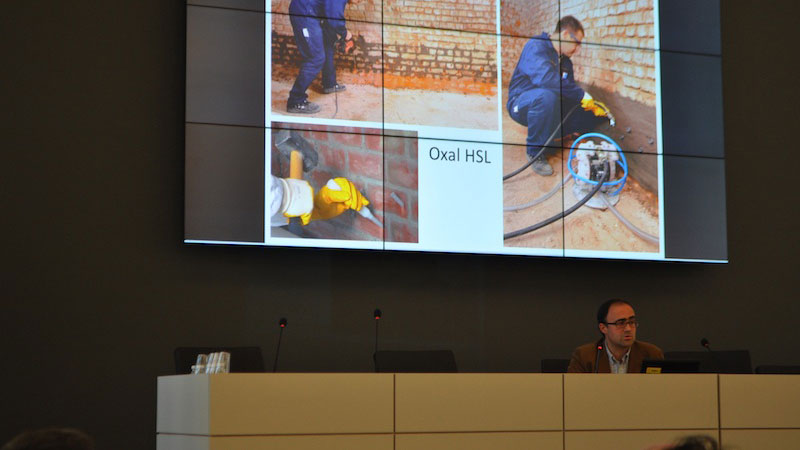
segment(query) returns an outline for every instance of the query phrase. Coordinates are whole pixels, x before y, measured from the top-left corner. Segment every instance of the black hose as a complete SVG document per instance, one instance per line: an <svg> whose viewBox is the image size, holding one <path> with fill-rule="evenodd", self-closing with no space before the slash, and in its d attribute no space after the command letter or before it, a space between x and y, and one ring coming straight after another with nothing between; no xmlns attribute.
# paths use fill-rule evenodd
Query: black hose
<svg viewBox="0 0 800 450"><path fill-rule="evenodd" d="M560 219L564 218L578 209L592 198L602 187L609 177L610 169L609 163L606 161L604 165L603 174L600 181L595 186L584 198L568 209L543 221L525 228L504 234L504 240L510 239L518 236L532 232L550 224Z"/></svg>
<svg viewBox="0 0 800 450"><path fill-rule="evenodd" d="M517 169L510 173L503 176L503 181L515 176L523 171L531 165L539 158L550 143L554 138L556 134L561 128L561 124L568 119L573 112L574 112L578 105L575 105L567 114L558 125L545 143L540 149L538 153L525 164L521 167Z"/></svg>
<svg viewBox="0 0 800 450"><path fill-rule="evenodd" d="M338 113L339 108L338 101L338 97L337 84L334 84L334 91L335 107L335 111L333 116L332 119L335 119Z"/></svg>

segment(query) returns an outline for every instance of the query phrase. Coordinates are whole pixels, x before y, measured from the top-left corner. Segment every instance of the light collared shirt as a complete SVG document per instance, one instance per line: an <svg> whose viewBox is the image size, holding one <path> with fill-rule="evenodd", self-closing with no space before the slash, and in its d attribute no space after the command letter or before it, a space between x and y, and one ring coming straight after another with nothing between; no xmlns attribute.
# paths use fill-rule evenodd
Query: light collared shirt
<svg viewBox="0 0 800 450"><path fill-rule="evenodd" d="M622 358L619 362L613 355L609 349L607 343L604 344L609 360L610 369L610 373L617 374L623 374L627 373L629 360L630 348Z"/></svg>

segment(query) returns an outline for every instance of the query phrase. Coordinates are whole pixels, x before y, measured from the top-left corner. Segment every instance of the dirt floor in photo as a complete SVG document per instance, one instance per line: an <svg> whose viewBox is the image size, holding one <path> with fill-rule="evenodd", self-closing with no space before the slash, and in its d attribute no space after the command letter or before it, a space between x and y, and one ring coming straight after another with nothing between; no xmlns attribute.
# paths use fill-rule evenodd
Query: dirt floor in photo
<svg viewBox="0 0 800 450"><path fill-rule="evenodd" d="M658 245L647 242L637 236L618 220L610 211L595 209L584 206L562 220L557 221L536 231L505 241L505 246L555 249L563 247L569 249L638 252L658 252ZM561 155L554 155L548 159L555 171L554 176L544 177L534 174L530 168L503 183L504 206L523 204L541 196L562 181L568 150L563 150ZM659 236L658 207L658 196L644 188L630 176L615 208L632 223L649 234ZM543 203L523 210L504 212L504 233L530 226L556 214L578 202L572 192L573 181L569 181L565 188ZM504 150L503 173L508 173L520 167L528 161L523 146L506 146Z"/></svg>
<svg viewBox="0 0 800 450"><path fill-rule="evenodd" d="M336 94L323 94L315 83L308 91L309 101L317 103L322 107L319 113L307 115L295 115L286 113L286 103L293 81L272 80L272 110L275 114L358 121L395 123L417 125L494 130L498 128L498 118L496 97L475 94L471 95L423 90L407 89L385 89L367 85L347 84L347 90ZM338 113L335 112L338 95Z"/></svg>

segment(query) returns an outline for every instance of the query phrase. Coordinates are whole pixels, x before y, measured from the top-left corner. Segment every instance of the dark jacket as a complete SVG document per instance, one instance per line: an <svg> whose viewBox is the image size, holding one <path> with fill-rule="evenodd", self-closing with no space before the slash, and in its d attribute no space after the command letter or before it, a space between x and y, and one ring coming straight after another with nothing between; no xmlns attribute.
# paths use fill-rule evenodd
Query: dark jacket
<svg viewBox="0 0 800 450"><path fill-rule="evenodd" d="M553 45L547 32L529 40L524 47L509 83L509 103L523 92L537 88L550 90L566 99L578 102L583 98L584 92L575 82L572 63L569 57L564 56L560 58Z"/></svg>
<svg viewBox="0 0 800 450"><path fill-rule="evenodd" d="M597 347L603 340L583 345L575 349L572 355L567 373L593 373L595 370L595 359L598 353ZM642 362L646 359L652 359L663 360L664 356L662 350L658 347L652 344L641 341L635 341L632 345L628 360L628 373L637 373L641 372ZM604 348L600 353L600 358L597 373L610 373L610 366L607 352Z"/></svg>
<svg viewBox="0 0 800 450"><path fill-rule="evenodd" d="M339 36L344 36L347 32L344 15L345 8L348 0L292 0L289 7L289 14L319 18L322 22Z"/></svg>

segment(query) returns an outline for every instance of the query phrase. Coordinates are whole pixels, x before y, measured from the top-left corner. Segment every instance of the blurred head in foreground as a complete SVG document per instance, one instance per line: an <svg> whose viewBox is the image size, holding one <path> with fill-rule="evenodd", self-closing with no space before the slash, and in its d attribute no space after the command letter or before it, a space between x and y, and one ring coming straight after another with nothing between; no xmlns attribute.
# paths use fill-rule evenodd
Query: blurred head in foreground
<svg viewBox="0 0 800 450"><path fill-rule="evenodd" d="M95 450L94 442L90 436L83 432L75 429L67 428L45 428L31 431L26 431L20 434L4 445L0 450Z"/></svg>

